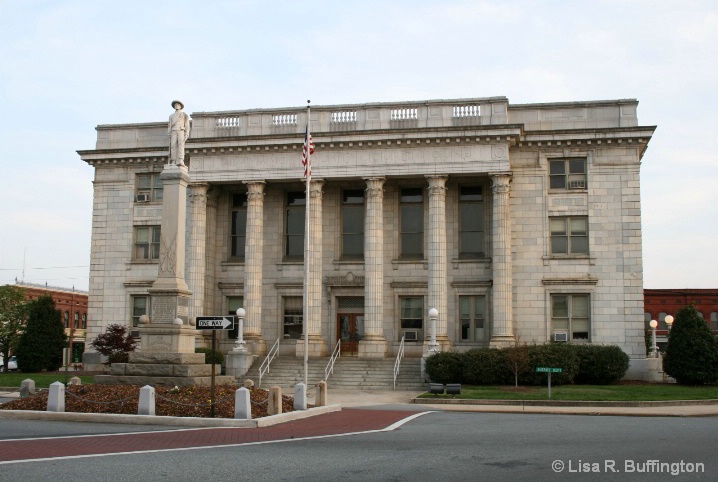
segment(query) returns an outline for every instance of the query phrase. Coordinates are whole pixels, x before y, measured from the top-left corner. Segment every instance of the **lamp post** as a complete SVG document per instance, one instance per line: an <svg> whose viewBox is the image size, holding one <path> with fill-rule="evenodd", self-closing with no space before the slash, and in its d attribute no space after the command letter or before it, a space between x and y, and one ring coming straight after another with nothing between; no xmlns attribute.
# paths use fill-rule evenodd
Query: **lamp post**
<svg viewBox="0 0 718 482"><path fill-rule="evenodd" d="M665 322L668 328L668 332L670 332L672 325L674 322L674 317L671 315L667 315L665 318Z"/></svg>
<svg viewBox="0 0 718 482"><path fill-rule="evenodd" d="M244 308L239 308L235 311L238 318L238 335L233 352L240 353L246 353L247 351L243 337L243 327L244 319L246 312Z"/></svg>
<svg viewBox="0 0 718 482"><path fill-rule="evenodd" d="M436 325L439 312L436 308L431 308L429 311L429 316L431 324L431 330L430 341L428 349L429 356L438 353L438 345L436 339Z"/></svg>
<svg viewBox="0 0 718 482"><path fill-rule="evenodd" d="M656 329L659 323L655 320L650 320L649 324L652 330L652 341L651 354L654 358L658 356L658 353L656 339Z"/></svg>

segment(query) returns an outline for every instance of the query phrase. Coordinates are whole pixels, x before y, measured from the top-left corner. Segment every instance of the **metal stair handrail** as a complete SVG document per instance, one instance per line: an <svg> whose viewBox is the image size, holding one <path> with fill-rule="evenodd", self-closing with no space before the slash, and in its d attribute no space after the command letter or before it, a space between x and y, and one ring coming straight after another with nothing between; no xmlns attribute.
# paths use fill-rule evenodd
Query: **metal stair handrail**
<svg viewBox="0 0 718 482"><path fill-rule="evenodd" d="M260 366L259 373L259 380L258 387L261 387L262 381L264 374L269 372L269 368L272 360L277 355L281 338L278 338L269 351L266 358Z"/></svg>
<svg viewBox="0 0 718 482"><path fill-rule="evenodd" d="M338 340L336 345L333 351L329 361L325 369L324 381L327 381L330 375L333 374L335 360L340 357L341 348L341 340Z"/></svg>
<svg viewBox="0 0 718 482"><path fill-rule="evenodd" d="M394 365L393 378L393 389L396 390L396 380L400 370L401 360L404 356L405 339L403 335L401 341L397 357Z"/></svg>

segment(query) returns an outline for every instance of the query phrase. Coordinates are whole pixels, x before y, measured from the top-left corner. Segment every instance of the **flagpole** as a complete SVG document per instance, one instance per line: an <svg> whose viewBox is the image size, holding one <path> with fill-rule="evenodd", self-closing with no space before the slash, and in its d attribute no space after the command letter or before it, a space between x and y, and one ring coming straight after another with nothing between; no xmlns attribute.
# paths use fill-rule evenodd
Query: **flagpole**
<svg viewBox="0 0 718 482"><path fill-rule="evenodd" d="M303 319L304 355L303 366L305 391L308 386L308 326L310 317L309 288L308 290L309 274L310 229L311 227L310 217L311 213L310 183L311 179L311 143L310 138L311 134L310 127L310 100L307 100L307 116L306 139L305 138L307 153L306 184L305 238L304 241L305 246L304 259L304 301L305 311Z"/></svg>

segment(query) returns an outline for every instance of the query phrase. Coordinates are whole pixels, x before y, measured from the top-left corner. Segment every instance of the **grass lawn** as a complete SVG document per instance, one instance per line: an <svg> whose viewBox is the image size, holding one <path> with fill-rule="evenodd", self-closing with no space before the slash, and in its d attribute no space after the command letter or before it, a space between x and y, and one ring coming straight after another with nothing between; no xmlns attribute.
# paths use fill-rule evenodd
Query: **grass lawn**
<svg viewBox="0 0 718 482"><path fill-rule="evenodd" d="M635 385L631 384L618 384L614 385L574 385L552 386L551 392L552 400L581 401L645 401L718 399L718 386L703 386L695 387L666 384ZM454 397L460 399L515 400L547 400L547 387L479 386L472 386L462 385L461 394ZM436 395L425 393L420 398L453 398L449 395Z"/></svg>
<svg viewBox="0 0 718 482"><path fill-rule="evenodd" d="M32 373L10 372L4 372L0 373L0 387L20 387L23 380L28 379L34 380L36 388L48 388L50 384L59 381L65 383L65 371L59 372L48 372ZM68 382L73 376L79 376L83 384L91 384L93 381L93 375L84 375L70 370L66 373Z"/></svg>

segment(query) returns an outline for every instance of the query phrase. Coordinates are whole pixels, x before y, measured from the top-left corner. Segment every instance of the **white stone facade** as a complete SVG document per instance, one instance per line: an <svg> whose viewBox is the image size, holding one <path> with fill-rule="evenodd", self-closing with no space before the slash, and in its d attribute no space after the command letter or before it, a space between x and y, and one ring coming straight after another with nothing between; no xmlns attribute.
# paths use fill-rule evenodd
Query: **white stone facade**
<svg viewBox="0 0 718 482"><path fill-rule="evenodd" d="M417 332L417 341L406 340L407 356L422 356L430 333L428 309L438 308L437 339L443 350L503 345L514 342L545 343L564 332L571 343L617 344L633 358L644 357L642 255L639 169L642 156L656 127L637 125L636 100L511 105L505 97L312 107L311 122L314 141L311 226L310 230L309 339L311 356L326 356L337 343L346 320L360 334L357 353L363 357L394 357L405 332ZM304 259L288 256L288 193L305 193L301 152L307 114L302 108L193 113L192 135L185 144L189 176L186 209L176 210L186 216L186 280L190 292L189 316L227 314L240 297L246 310L245 338L256 356L281 337L280 353L301 355L303 349L293 335L285 337L288 297L303 297ZM160 175L167 161L169 141L164 122L130 125L99 125L96 149L79 151L82 160L95 167L88 343L111 323L131 323L138 313L134 298L147 296L158 277L159 261L152 256L151 240L145 257L137 229L161 225L162 201L138 194L138 175ZM573 229L567 240L583 252L552 253L551 224L563 220ZM566 179L567 187L551 188L551 166L575 160L586 172ZM345 229L345 197L363 191L364 222ZM578 302L571 310L569 328L560 328L553 300L564 295L588 301L588 314ZM233 232L233 211L246 209L246 232ZM356 242L363 235L363 256L345 256L344 243ZM468 197L475 219L461 218L463 188L473 189ZM412 319L409 297L421 305L420 319ZM411 227L407 221L413 208L424 213ZM469 322L462 330L462 306L470 307ZM419 249L419 256L404 256L403 249ZM221 346L227 352L234 342L224 337ZM463 239L483 245L465 248ZM198 344L205 344L204 335L197 333ZM233 253L232 242L244 250Z"/></svg>

